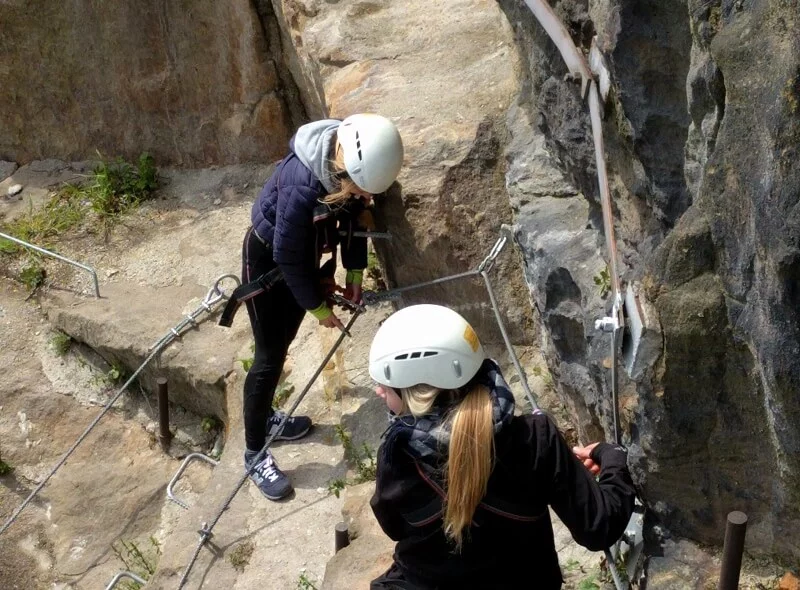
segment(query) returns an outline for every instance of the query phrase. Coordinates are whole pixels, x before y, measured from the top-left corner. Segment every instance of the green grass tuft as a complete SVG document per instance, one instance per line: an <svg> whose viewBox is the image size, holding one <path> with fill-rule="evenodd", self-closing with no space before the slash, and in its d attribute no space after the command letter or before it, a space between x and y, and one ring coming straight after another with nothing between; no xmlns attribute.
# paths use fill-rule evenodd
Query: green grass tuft
<svg viewBox="0 0 800 590"><path fill-rule="evenodd" d="M61 331L57 331L50 337L50 345L57 356L64 356L70 349L72 342L72 338L68 335Z"/></svg>

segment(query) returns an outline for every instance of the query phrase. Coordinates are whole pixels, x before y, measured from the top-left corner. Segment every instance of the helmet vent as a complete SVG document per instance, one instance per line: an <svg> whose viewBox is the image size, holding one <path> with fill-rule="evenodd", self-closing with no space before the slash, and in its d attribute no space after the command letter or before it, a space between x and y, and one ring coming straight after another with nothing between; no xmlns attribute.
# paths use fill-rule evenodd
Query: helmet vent
<svg viewBox="0 0 800 590"><path fill-rule="evenodd" d="M355 138L356 140L357 154L360 161L363 161L359 132L357 131L356 130Z"/></svg>
<svg viewBox="0 0 800 590"><path fill-rule="evenodd" d="M440 353L436 351L416 351L418 352L405 353L395 356L393 360L406 360L424 358L435 356Z"/></svg>

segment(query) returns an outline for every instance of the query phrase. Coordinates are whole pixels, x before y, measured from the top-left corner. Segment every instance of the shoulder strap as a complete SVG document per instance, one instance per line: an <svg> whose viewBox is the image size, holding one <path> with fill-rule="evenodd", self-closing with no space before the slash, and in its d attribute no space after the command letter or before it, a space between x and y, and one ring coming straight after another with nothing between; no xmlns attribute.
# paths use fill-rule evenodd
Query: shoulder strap
<svg viewBox="0 0 800 590"><path fill-rule="evenodd" d="M487 494L477 507L501 517L512 520L523 522L535 522L541 519L546 513L546 511L539 511L533 508L518 503L506 501L492 494ZM436 494L441 514L441 507L443 502L446 498L446 493L442 485L427 473L422 465L414 458L414 463L418 473L422 479Z"/></svg>

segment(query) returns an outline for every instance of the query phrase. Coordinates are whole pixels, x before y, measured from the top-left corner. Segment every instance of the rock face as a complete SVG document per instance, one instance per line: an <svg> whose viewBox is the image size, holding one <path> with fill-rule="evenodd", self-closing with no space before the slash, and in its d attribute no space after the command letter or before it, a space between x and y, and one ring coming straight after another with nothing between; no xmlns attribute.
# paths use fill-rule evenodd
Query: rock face
<svg viewBox="0 0 800 590"><path fill-rule="evenodd" d="M621 383L623 421L642 492L650 507L674 532L707 542L721 542L726 512L737 508L749 513L748 545L752 550L779 554L796 561L800 551L792 531L798 526L799 445L797 384L800 379L800 329L797 288L800 265L797 142L800 125L800 39L792 30L798 23L798 2L635 2L609 0L598 2L562 1L555 6L576 41L586 48L592 32L607 56L615 84L603 124L620 251L625 274L645 309L652 345L632 379ZM528 62L528 81L509 115L508 187L526 263L526 278L545 331L546 355L558 376L562 394L580 419L579 433L588 440L610 430L608 338L592 330L592 320L603 315L609 303L597 291L606 260L588 115L573 83L563 81L564 66L540 28L516 2L501 2Z"/></svg>
<svg viewBox="0 0 800 590"><path fill-rule="evenodd" d="M477 268L496 240L501 223L511 223L512 215L505 195L502 147L506 140L504 116L520 84L517 56L508 22L495 5L473 0L392 2L388 0L330 3L274 0L275 13L285 15L284 34L293 40L294 69L304 80L307 94L322 96L330 114L339 117L362 111L378 112L395 120L403 137L406 159L399 180L400 189L377 201L378 218L393 235L392 241L375 244L392 286L408 285ZM483 282L472 279L410 293L403 302L446 302L467 315L487 337L500 338ZM513 340L529 339L530 316L518 267L517 255L508 249L491 275Z"/></svg>
<svg viewBox="0 0 800 590"><path fill-rule="evenodd" d="M0 114L0 158L24 162L53 155L74 160L95 156L95 149L108 156L135 157L148 150L160 164L201 165L255 161L266 162L282 157L289 135L304 116L291 77L280 60L280 37L268 31L276 25L272 14L260 16L248 0L221 3L148 1L134 5L98 3L70 0L66 3L5 1L0 9L4 32L0 41L0 70L3 74L0 100L5 106Z"/></svg>
<svg viewBox="0 0 800 590"><path fill-rule="evenodd" d="M608 312L605 248L588 112L558 53L524 3L513 0L406 1L239 0L233 3L147 4L134 10L81 3L34 3L41 26L29 27L30 3L6 2L0 10L3 21L2 101L0 159L85 155L95 148L131 156L147 148L160 159L186 165L281 157L291 130L305 118L376 111L395 119L404 137L407 158L398 185L377 203L378 217L395 239L376 245L391 286L407 285L476 268L495 240L500 223L513 221L523 264L508 250L491 273L513 341L540 341L562 397L578 421L578 435L585 441L611 436L609 338L593 330L593 321ZM613 84L603 123L620 258L625 280L639 294L648 336L635 372L621 382L622 424L642 493L651 510L671 531L705 542L721 542L726 512L737 508L749 514L748 548L797 561L800 551L794 532L800 524L800 209L800 43L797 0L591 0L551 2L578 45L587 50L594 35L608 60ZM473 279L407 294L403 302L444 302L467 314L487 341L499 339L484 285ZM34 55L40 66L30 71L25 55Z"/></svg>

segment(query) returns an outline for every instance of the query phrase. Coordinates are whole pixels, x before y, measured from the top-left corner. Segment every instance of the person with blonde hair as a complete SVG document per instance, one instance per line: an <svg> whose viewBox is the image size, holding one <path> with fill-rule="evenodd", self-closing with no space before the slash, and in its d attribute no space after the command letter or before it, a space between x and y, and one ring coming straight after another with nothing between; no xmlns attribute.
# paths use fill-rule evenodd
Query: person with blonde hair
<svg viewBox="0 0 800 590"><path fill-rule="evenodd" d="M289 347L306 312L312 314L324 327L344 329L333 310L329 296L335 288L354 303L360 301L362 273L367 264L366 237L352 235L355 230L371 229L369 210L373 197L386 191L397 178L403 162L403 146L397 127L388 118L371 114L356 114L342 120L328 119L302 125L291 140L289 153L278 165L262 189L252 208L252 226L247 231L243 242L242 269L246 305L255 341L254 359L245 379L243 404L246 449L244 459L251 478L266 497L272 500L284 498L292 492L291 481L278 467L270 451L260 454L268 436L277 430L285 415L272 409L272 402ZM293 416L286 420L274 440L296 440L306 435L313 425L307 416ZM346 272L345 288L336 287L334 276L337 248ZM323 253L333 253L333 258L319 268Z"/></svg>
<svg viewBox="0 0 800 590"><path fill-rule="evenodd" d="M369 355L369 372L390 412L390 423L378 453L376 488L370 504L383 531L396 542L393 566L371 584L371 590L396 589L422 590L535 588L539 590L559 589L563 582L555 547L548 505L553 508L578 543L592 550L606 549L621 536L633 510L635 494L624 448L602 442L570 450L552 420L539 410L530 415L514 416L515 401L495 361L487 358L476 333L463 317L446 307L425 304L407 307L391 315L376 332Z"/></svg>

